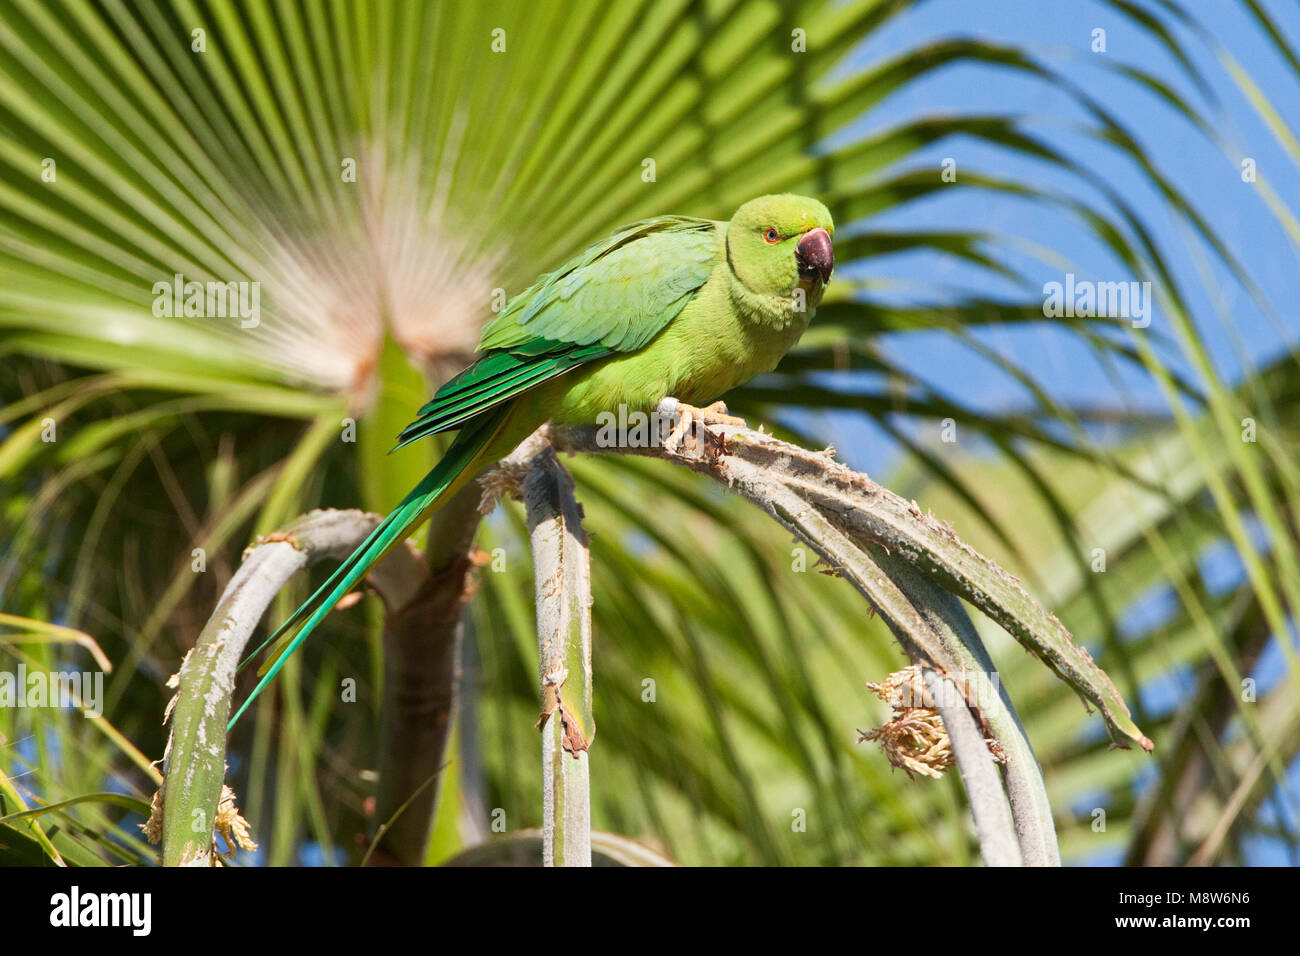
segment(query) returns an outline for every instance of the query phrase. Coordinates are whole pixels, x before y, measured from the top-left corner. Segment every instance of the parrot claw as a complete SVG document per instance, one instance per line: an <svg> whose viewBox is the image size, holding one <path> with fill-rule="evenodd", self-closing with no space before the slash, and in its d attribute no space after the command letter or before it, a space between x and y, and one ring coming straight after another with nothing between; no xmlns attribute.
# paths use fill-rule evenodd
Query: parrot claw
<svg viewBox="0 0 1300 956"><path fill-rule="evenodd" d="M697 422L701 425L720 424L744 427L747 423L741 418L728 414L726 404L720 400L704 408L696 407L672 398L667 398L659 405L665 414L676 419L671 431L664 441L664 446L671 454L680 454L689 435L694 439L692 426ZM696 443L692 440L692 447Z"/></svg>

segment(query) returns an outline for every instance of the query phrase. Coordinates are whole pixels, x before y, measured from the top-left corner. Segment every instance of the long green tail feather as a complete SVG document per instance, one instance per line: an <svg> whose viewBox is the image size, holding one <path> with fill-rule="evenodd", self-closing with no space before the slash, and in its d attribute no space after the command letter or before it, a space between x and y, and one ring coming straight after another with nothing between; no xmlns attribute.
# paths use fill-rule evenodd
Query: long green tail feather
<svg viewBox="0 0 1300 956"><path fill-rule="evenodd" d="M497 412L472 423L461 431L444 456L425 477L306 601L243 662L241 668L268 646L290 634L301 622L306 621L286 646L264 666L265 673L252 692L228 722L228 732L279 671L284 664L340 599L352 589L389 551L412 533L427 514L435 502L475 460L496 433L504 413Z"/></svg>

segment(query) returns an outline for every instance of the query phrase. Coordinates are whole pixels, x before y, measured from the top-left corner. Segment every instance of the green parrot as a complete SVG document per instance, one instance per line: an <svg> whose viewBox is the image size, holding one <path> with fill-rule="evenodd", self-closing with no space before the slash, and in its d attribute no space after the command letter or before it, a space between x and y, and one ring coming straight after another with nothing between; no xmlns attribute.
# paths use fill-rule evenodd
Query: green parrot
<svg viewBox="0 0 1300 956"><path fill-rule="evenodd" d="M743 204L728 223L673 215L628 224L527 288L484 328L475 363L445 383L399 436L397 449L434 433L460 431L442 459L337 569L250 657L299 628L228 724L233 725L320 621L382 558L486 466L509 454L521 441L546 422L573 426L594 425L601 412L654 411L667 396L678 399L676 436L690 420L735 422L720 401L706 408L696 407L773 368L804 332L833 272L833 223L827 207L815 199L787 194L760 197Z"/></svg>

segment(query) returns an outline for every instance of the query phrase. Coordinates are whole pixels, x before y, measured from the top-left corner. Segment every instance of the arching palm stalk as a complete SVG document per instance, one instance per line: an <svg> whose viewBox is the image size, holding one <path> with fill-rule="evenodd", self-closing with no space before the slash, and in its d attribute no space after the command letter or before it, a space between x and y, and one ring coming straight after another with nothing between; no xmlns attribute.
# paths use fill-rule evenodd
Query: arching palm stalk
<svg viewBox="0 0 1300 956"><path fill-rule="evenodd" d="M1276 633L1300 594L1291 521L1298 492L1276 389L1229 392L1211 371L1182 289L1140 214L1099 173L1065 155L1030 117L920 114L880 129L858 122L873 107L953 64L995 66L1068 92L1094 138L1110 143L1232 274L1251 276L1106 108L1028 50L948 37L867 62L853 51L896 24L911 5L887 2L413 4L32 3L0 9L0 389L0 491L4 495L0 589L4 610L92 631L119 665L109 678L104 722L6 726L6 773L44 767L38 788L47 800L98 790L107 771L147 792L135 755L160 753L163 685L250 537L317 503L387 509L437 455L396 467L383 456L409 410L464 363L493 301L619 223L670 210L720 219L750 195L791 189L824 197L842 231L837 253L850 267L780 375L741 392L733 411L807 432L819 426L790 410L851 410L910 444L938 489L973 507L964 535L981 526L1060 612L1129 696L1171 666L1156 644L1118 640L1125 594L1082 574L1067 469L1103 463L1122 487L1146 488L1127 453L1096 448L1087 437L1094 410L1058 405L1030 369L1009 368L1031 385L1025 407L996 415L905 372L878 341L881 332L939 332L979 345L970 331L1042 320L1038 282L1023 281L1008 236L957 228L902 232L873 227L873 216L956 189L1041 203L1099 239L1125 269L1157 281L1173 334L1123 337L1101 319L1060 320L1115 367L1145 367L1165 389L1205 498L1129 530L1163 575L1200 531L1242 553L1261 620L1220 637L1194 584L1177 598L1198 638L1186 652L1225 673L1249 634ZM863 688L902 660L837 581L793 571L789 541L689 478L643 461L574 461L593 536L597 633L617 634L596 660L610 800L595 809L608 829L651 834L686 861L950 861L972 852L946 789L910 789L851 740ZM352 612L289 679L280 706L301 733L273 752L270 709L259 714L235 777L275 862L292 859L304 839L332 847L363 827L363 767L375 708L329 709L326 675L344 670L366 688L379 677L375 612ZM502 551L504 571L481 573L470 647L471 708L431 853L444 856L470 839L484 808L540 805L526 760L533 695L526 555L514 513L483 528L482 548ZM1062 590L1044 573L978 473L917 443L912 424L946 419L987 438L1062 534ZM1022 706L1060 802L1104 781L1122 795L1144 764L1075 738L1080 712L1031 680L1041 697ZM1160 90L1170 110L1203 131L1217 124L1178 90L1203 93L1174 4L1140 16L1119 2L1105 8L1174 56L1168 77L1125 67L1134 90ZM878 280L885 255L933 251L1014 292L1002 297L935 294L901 307ZM154 315L154 283L185 280L261 283L259 324ZM931 145L974 141L1042 164L1054 185L1037 187L965 165L955 186L917 159ZM770 820L805 805L828 824L795 838ZM1270 439L1245 449L1227 440L1243 406ZM139 854L124 829L117 848L88 841L94 855ZM1250 536L1250 514L1269 529L1273 550L1263 555ZM1174 346L1192 357L1189 381L1168 370ZM84 806L71 812L114 829L116 818ZM657 679L659 706L640 700L645 677ZM1265 191L1280 222L1294 223L1285 201ZM1284 33L1264 31L1293 64Z"/></svg>

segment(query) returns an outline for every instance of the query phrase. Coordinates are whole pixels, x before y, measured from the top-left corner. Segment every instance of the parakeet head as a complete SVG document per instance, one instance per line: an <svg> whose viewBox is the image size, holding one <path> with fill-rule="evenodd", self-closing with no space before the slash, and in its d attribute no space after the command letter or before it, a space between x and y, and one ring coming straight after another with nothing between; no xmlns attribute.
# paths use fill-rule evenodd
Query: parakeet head
<svg viewBox="0 0 1300 956"><path fill-rule="evenodd" d="M731 219L727 233L728 257L734 273L750 290L771 295L788 295L797 285L819 300L821 291L830 279L834 264L832 238L835 226L827 208L816 199L792 194L761 196L742 205Z"/></svg>

